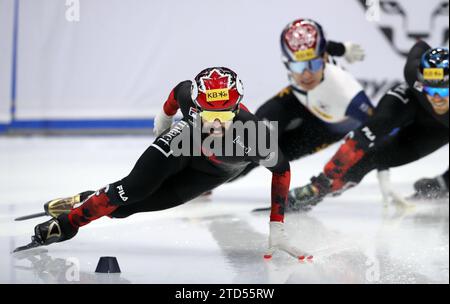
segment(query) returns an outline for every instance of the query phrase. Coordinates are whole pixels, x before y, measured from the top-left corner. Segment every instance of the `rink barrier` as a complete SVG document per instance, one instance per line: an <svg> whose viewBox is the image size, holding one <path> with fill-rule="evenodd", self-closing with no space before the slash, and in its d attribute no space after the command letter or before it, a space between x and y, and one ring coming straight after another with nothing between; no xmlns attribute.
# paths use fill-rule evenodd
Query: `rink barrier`
<svg viewBox="0 0 450 304"><path fill-rule="evenodd" d="M130 119L126 120L120 119L114 119L108 120L102 119L104 120L17 120L13 121L9 124L0 124L0 133L19 133L25 131L34 132L63 131L79 132L86 131L97 131L102 134L102 130L118 131L123 130L151 130L154 126L154 119Z"/></svg>
<svg viewBox="0 0 450 304"><path fill-rule="evenodd" d="M8 125L4 124L0 124L0 134L6 132L8 128Z"/></svg>

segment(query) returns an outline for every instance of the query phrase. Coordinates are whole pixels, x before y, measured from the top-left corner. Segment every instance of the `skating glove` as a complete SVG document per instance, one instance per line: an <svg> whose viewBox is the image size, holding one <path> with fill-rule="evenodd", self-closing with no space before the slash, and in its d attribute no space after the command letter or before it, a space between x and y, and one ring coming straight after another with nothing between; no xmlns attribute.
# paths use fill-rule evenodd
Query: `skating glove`
<svg viewBox="0 0 450 304"><path fill-rule="evenodd" d="M313 257L309 254L300 250L291 244L285 232L284 223L280 222L270 222L270 230L269 245L269 249L265 255L265 259L271 259L274 253L278 250L284 251L293 257L302 261L305 260L311 260Z"/></svg>
<svg viewBox="0 0 450 304"><path fill-rule="evenodd" d="M365 52L363 48L359 45L351 42L345 42L344 44L345 48L345 52L344 57L348 63L352 64L358 61L363 61L365 57Z"/></svg>
<svg viewBox="0 0 450 304"><path fill-rule="evenodd" d="M173 116L170 116L166 114L164 110L160 110L162 111L157 115L155 119L153 133L154 131L155 136L159 136L165 131L171 127L173 122Z"/></svg>

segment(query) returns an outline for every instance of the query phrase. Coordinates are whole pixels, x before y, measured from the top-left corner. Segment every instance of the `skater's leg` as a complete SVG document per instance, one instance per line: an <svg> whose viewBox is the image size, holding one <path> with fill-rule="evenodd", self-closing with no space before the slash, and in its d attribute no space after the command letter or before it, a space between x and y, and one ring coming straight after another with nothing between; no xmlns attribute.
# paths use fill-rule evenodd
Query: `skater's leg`
<svg viewBox="0 0 450 304"><path fill-rule="evenodd" d="M378 146L363 156L364 157L351 167L346 172L342 177L331 179L322 173L317 177L312 178L311 183L305 186L292 189L289 196L289 203L293 209L299 209L303 206L307 206L316 204L321 201L327 195L331 193L337 194L341 193L347 189L356 186L370 172L375 169L382 170L404 165L415 161L433 152L448 143L448 133L441 130L424 130L418 126L412 125L400 131L397 135L388 138Z"/></svg>
<svg viewBox="0 0 450 304"><path fill-rule="evenodd" d="M382 146L380 153L377 153L376 160L378 166L388 168L402 166L418 160L436 151L447 144L449 141L449 137L448 130L438 129L424 129L419 125L412 125L399 132L399 133L392 142L387 141L387 144Z"/></svg>
<svg viewBox="0 0 450 304"><path fill-rule="evenodd" d="M121 206L109 215L114 218L124 218L136 213L143 212L159 211L175 207L187 202L203 194L203 193L214 189L227 181L229 177L225 176L214 176L191 168L187 168L174 176L173 176L166 180L156 192L137 203Z"/></svg>
<svg viewBox="0 0 450 304"><path fill-rule="evenodd" d="M95 194L91 196L80 206L71 210L68 216L70 223L77 228L83 226L100 217L110 214L120 206L131 205L141 201L155 192L167 179L181 171L188 163L188 159L184 157L165 156L160 150L153 146L150 146L139 159L133 169L128 176L117 182L111 184L105 188L100 190Z"/></svg>
<svg viewBox="0 0 450 304"><path fill-rule="evenodd" d="M176 157L161 152L156 142L144 152L129 175L123 179L115 183L109 185L90 196L79 206L72 209L68 214L64 213L55 218L36 226L32 244L46 245L67 240L75 236L79 228L103 216L108 215L115 211L120 206L124 206L136 203L156 192L161 185L169 178L184 169L189 163L189 159L184 157Z"/></svg>
<svg viewBox="0 0 450 304"><path fill-rule="evenodd" d="M390 168L402 166L418 160L428 155L442 147L448 143L448 132L441 129L432 130L428 129L424 130L420 125L411 125L401 130L397 135L388 138L373 150L366 154L361 160L348 170L346 174L341 179L333 181L333 190L340 190L339 188L350 183L353 185L357 184L371 171L375 169L381 170L385 170Z"/></svg>
<svg viewBox="0 0 450 304"><path fill-rule="evenodd" d="M386 141L369 153L353 167L348 171L343 180L355 183L359 183L365 175L374 169L383 170L408 164L418 160L434 152L448 143L448 133L440 129L434 130L424 130L420 126L412 125L402 130L395 136L386 139Z"/></svg>

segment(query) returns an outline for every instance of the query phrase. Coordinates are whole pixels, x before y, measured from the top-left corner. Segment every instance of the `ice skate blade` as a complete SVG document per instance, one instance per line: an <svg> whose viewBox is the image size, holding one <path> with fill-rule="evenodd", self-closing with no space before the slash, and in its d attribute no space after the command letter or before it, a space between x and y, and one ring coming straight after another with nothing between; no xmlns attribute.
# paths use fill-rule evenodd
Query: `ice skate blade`
<svg viewBox="0 0 450 304"><path fill-rule="evenodd" d="M24 216L19 217L14 219L14 221L24 221L30 219L46 216L48 214L45 212L40 212L42 213L37 213Z"/></svg>
<svg viewBox="0 0 450 304"><path fill-rule="evenodd" d="M43 246L43 245L38 242L33 238L32 237L32 241L29 244L22 246L16 248L11 254L13 254L29 250Z"/></svg>

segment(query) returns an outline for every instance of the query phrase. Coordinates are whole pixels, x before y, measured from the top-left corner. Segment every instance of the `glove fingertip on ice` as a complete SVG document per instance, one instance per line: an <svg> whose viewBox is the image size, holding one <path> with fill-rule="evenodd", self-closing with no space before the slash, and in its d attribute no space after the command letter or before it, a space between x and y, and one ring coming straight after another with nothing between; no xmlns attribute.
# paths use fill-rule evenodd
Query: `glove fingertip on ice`
<svg viewBox="0 0 450 304"><path fill-rule="evenodd" d="M299 256L298 259L301 262L309 261L307 262L309 262L313 260L313 256L309 255L311 256L307 256L301 255L303 256Z"/></svg>

